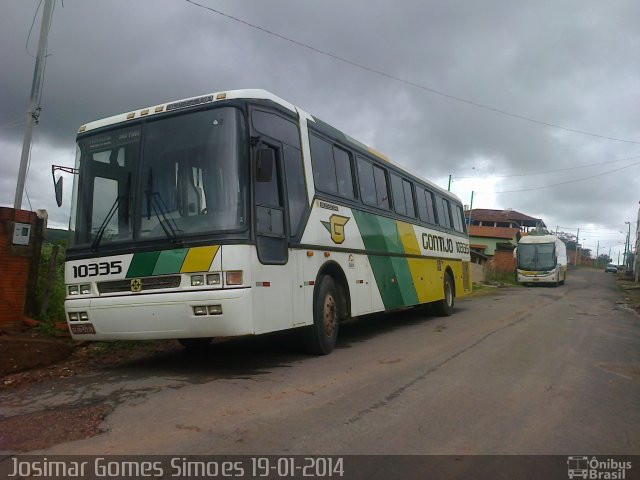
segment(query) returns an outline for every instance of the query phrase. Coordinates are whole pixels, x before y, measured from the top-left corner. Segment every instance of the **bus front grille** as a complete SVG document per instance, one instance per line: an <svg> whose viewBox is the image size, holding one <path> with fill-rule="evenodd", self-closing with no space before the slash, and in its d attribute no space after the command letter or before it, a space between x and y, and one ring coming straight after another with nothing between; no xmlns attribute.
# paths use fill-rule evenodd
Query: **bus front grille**
<svg viewBox="0 0 640 480"><path fill-rule="evenodd" d="M123 280L99 282L97 284L98 290L100 294L125 292L136 292L156 289L175 288L180 286L181 278L179 275L169 276L147 277Z"/></svg>

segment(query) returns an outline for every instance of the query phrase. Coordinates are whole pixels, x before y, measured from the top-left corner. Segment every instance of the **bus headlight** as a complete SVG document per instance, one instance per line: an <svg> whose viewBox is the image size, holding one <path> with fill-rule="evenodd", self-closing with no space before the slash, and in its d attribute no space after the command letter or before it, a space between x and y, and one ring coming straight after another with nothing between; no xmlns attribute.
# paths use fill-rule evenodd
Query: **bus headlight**
<svg viewBox="0 0 640 480"><path fill-rule="evenodd" d="M191 286L200 286L204 285L204 275L192 275L191 278Z"/></svg>
<svg viewBox="0 0 640 480"><path fill-rule="evenodd" d="M207 307L205 306L194 306L193 309L194 315L199 316L207 315Z"/></svg>
<svg viewBox="0 0 640 480"><path fill-rule="evenodd" d="M70 296L74 296L79 294L79 289L78 285L72 285L68 286L68 293Z"/></svg>
<svg viewBox="0 0 640 480"><path fill-rule="evenodd" d="M82 284L84 285L80 285L80 294L85 295L92 293L91 292L91 286L88 284Z"/></svg>
<svg viewBox="0 0 640 480"><path fill-rule="evenodd" d="M208 286L211 286L220 285L221 281L221 274L219 273L213 273L215 274L210 274L206 276L206 282Z"/></svg>

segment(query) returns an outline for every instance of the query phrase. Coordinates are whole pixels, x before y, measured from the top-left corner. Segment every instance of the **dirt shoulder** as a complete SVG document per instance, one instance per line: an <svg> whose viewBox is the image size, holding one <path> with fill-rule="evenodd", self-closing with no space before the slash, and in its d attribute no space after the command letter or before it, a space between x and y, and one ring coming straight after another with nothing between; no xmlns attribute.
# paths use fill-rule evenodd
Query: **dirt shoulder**
<svg viewBox="0 0 640 480"><path fill-rule="evenodd" d="M76 342L67 337L62 338L40 334L36 328L21 327L20 329L0 330L0 391L11 388L25 387L32 383L51 378L64 378L100 367L116 365L163 350L176 343L172 340L140 342L127 341L111 342Z"/></svg>

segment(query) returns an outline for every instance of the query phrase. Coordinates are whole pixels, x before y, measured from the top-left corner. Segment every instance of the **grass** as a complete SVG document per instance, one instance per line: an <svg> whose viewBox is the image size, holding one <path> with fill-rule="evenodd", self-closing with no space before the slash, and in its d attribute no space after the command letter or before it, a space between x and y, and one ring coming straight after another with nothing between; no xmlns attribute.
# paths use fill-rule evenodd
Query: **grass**
<svg viewBox="0 0 640 480"><path fill-rule="evenodd" d="M518 285L514 271L506 271L486 269L485 274L485 282L489 283L492 282L513 285Z"/></svg>

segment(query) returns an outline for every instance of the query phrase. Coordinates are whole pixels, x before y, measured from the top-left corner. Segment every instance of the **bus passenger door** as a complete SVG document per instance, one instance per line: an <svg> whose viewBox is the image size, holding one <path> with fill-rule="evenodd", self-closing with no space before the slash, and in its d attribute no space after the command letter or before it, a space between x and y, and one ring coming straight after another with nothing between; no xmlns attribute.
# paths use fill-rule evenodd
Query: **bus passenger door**
<svg viewBox="0 0 640 480"><path fill-rule="evenodd" d="M258 257L261 263L267 265L283 265L287 263L288 251L288 245L285 224L285 213L280 164L278 156L278 149L262 143L256 154L255 179L256 246Z"/></svg>

